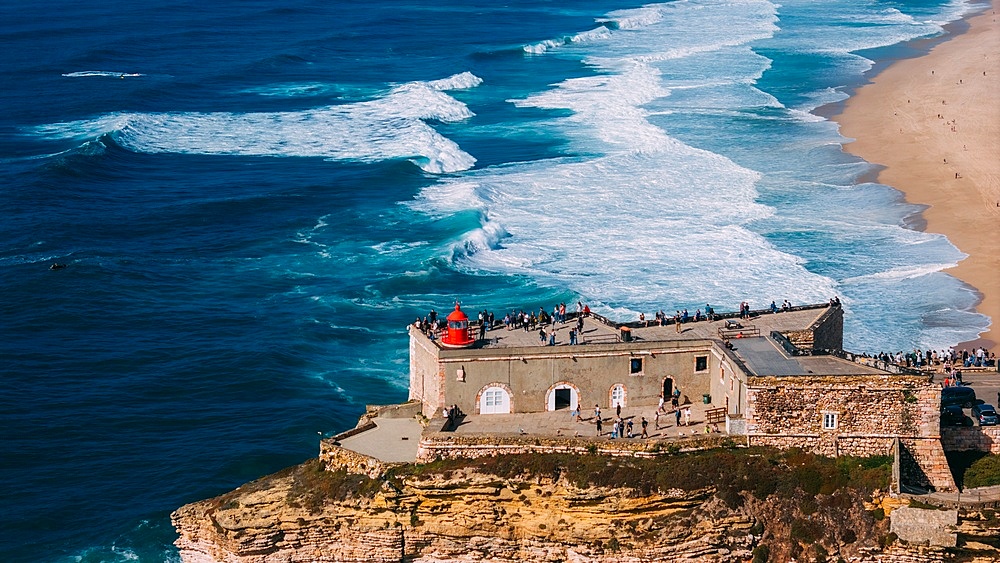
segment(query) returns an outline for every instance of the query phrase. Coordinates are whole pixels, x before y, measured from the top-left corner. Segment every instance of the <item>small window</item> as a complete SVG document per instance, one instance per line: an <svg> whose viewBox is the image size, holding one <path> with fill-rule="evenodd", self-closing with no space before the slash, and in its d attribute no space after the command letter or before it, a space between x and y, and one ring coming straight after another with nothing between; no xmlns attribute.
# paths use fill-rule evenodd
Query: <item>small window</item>
<svg viewBox="0 0 1000 563"><path fill-rule="evenodd" d="M637 375L643 373L643 358L631 358L630 361L630 375Z"/></svg>
<svg viewBox="0 0 1000 563"><path fill-rule="evenodd" d="M823 429L830 430L837 429L838 425L838 413L823 413Z"/></svg>
<svg viewBox="0 0 1000 563"><path fill-rule="evenodd" d="M695 358L695 371L704 371L708 369L708 356L699 356Z"/></svg>

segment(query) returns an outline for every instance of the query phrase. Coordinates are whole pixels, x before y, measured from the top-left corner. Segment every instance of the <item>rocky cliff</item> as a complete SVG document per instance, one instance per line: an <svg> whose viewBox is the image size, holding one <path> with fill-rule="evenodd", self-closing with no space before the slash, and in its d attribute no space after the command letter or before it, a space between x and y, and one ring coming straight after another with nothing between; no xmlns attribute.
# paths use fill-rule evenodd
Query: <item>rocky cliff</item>
<svg viewBox="0 0 1000 563"><path fill-rule="evenodd" d="M249 484L226 495L182 507L171 516L180 536L177 542L185 563L232 562L247 563L284 562L579 561L583 562L852 560L857 561L935 561L949 556L942 552L892 546L883 507L871 504L872 488L882 477L884 468L842 459L832 461L797 453L721 452L654 460L620 460L595 456L510 456L506 459L446 462L406 468L381 480L326 470L315 460Z"/></svg>

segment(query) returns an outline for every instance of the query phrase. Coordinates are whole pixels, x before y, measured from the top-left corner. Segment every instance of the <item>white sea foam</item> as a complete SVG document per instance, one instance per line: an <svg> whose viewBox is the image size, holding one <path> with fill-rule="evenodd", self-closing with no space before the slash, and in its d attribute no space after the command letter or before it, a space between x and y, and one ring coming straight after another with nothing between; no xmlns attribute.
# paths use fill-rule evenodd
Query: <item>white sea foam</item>
<svg viewBox="0 0 1000 563"><path fill-rule="evenodd" d="M453 172L473 167L476 159L428 125L425 121L455 122L471 118L473 114L466 105L445 94L443 90L474 87L482 81L470 73L463 73L440 81L408 83L395 87L383 96L374 100L294 112L264 113L116 113L94 119L40 126L32 130L40 136L52 138L87 139L109 133L121 147L137 152L265 156L284 156L313 157L370 162L398 158L409 158L427 172L436 173Z"/></svg>
<svg viewBox="0 0 1000 563"><path fill-rule="evenodd" d="M483 80L470 72L467 71L444 79L430 81L426 83L429 87L437 90L446 91L462 89L468 89L476 87L482 84Z"/></svg>
<svg viewBox="0 0 1000 563"><path fill-rule="evenodd" d="M755 307L786 298L795 303L820 302L839 294L848 308L850 342L942 343L945 333L921 326L923 309L943 306L929 297L901 315L894 310L899 326L872 320L886 303L909 306L905 293L930 285L954 299L957 285L940 272L962 256L944 238L901 228L902 219L917 209L902 203L897 193L881 185L851 185L871 165L841 153L836 125L809 112L817 106L844 99L838 85L859 79L873 62L849 51L935 33L940 30L893 9L845 6L831 15L827 6L801 0L783 2L782 13L808 14L811 27L779 29L778 7L764 0L684 0L610 14L598 29L600 40L554 39L524 48L537 54L559 47L563 56L576 55L597 70L595 75L569 79L511 102L518 106L569 111L546 122L578 156L499 166L446 178L420 192L412 207L437 216L476 210L482 223L450 247L451 257L461 269L525 275L543 285L578 292L597 310L620 320L659 308L696 307L708 301L721 310L732 309L745 298ZM780 53L818 53L833 66L823 72L844 81L799 96L796 107L785 107L777 97L756 86L773 62L756 51L761 44ZM679 125L690 127L682 143L669 128ZM702 123L733 123L735 130L711 129ZM721 147L732 159L699 147Z"/></svg>
<svg viewBox="0 0 1000 563"><path fill-rule="evenodd" d="M914 279L937 273L947 268L954 267L957 263L943 263L937 264L931 263L912 266L900 266L884 271L877 272L869 275L844 279L843 283L847 284L854 283L865 280L888 280L893 281Z"/></svg>
<svg viewBox="0 0 1000 563"><path fill-rule="evenodd" d="M84 77L102 77L125 78L131 78L145 76L141 73L133 73L117 71L76 71L78 72L62 73L63 77L79 78Z"/></svg>
<svg viewBox="0 0 1000 563"><path fill-rule="evenodd" d="M599 26L594 29L571 36L567 36L559 39L550 39L535 44L522 46L523 51L530 54L542 54L551 49L563 46L598 41L608 39L611 34L610 30L603 26Z"/></svg>
<svg viewBox="0 0 1000 563"><path fill-rule="evenodd" d="M610 13L606 18L602 18L597 21L612 22L619 30L633 30L647 27L663 21L662 5L651 5L642 8L618 11Z"/></svg>

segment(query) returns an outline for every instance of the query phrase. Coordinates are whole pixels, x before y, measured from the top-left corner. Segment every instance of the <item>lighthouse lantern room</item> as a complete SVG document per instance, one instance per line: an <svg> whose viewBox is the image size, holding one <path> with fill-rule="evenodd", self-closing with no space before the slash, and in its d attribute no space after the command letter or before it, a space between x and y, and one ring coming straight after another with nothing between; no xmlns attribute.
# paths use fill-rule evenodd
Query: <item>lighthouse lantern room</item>
<svg viewBox="0 0 1000 563"><path fill-rule="evenodd" d="M470 335L469 322L467 315L460 310L460 305L456 303L455 310L447 316L447 329L445 334L441 339L442 346L458 348L471 346L474 342Z"/></svg>

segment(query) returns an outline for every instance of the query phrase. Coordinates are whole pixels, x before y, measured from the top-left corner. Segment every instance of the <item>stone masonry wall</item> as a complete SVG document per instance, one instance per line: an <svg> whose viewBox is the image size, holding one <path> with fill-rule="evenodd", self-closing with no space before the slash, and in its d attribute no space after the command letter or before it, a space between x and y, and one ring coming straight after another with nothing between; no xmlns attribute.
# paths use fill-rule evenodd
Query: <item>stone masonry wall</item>
<svg viewBox="0 0 1000 563"><path fill-rule="evenodd" d="M941 428L941 440L944 451L982 451L1000 455L1000 426L992 426L990 427L947 427Z"/></svg>
<svg viewBox="0 0 1000 563"><path fill-rule="evenodd" d="M903 438L900 441L901 449L900 462L901 479L904 484L908 484L931 488L937 491L955 491L957 488L940 440Z"/></svg>
<svg viewBox="0 0 1000 563"><path fill-rule="evenodd" d="M747 440L750 445L764 445L782 448L797 447L830 456L847 455L885 455L891 452L895 438L901 438L901 474L904 483L945 491L956 489L940 440L940 388L922 376L878 375L818 377L753 377L748 381ZM824 427L830 416L836 416L835 428Z"/></svg>
<svg viewBox="0 0 1000 563"><path fill-rule="evenodd" d="M843 330L844 316L842 307L837 306L827 309L812 327L813 333L813 349L839 350L843 348Z"/></svg>
<svg viewBox="0 0 1000 563"><path fill-rule="evenodd" d="M938 436L940 389L924 378L914 376L858 375L813 377L805 376L779 377L751 377L748 382L747 430L749 434L839 436ZM836 428L824 429L824 414L836 414Z"/></svg>
<svg viewBox="0 0 1000 563"><path fill-rule="evenodd" d="M897 534L899 538L909 543L920 544L928 542L932 545L948 547L955 547L957 543L957 534L955 530L958 523L958 510L941 511L901 507L891 512L891 531Z"/></svg>
<svg viewBox="0 0 1000 563"><path fill-rule="evenodd" d="M725 445L736 446L729 437L720 434L700 436L681 441L657 442L579 438L549 438L516 436L425 434L420 441L417 457L417 463L426 463L439 459L450 459L492 457L500 455L561 453L578 454L595 454L619 457L655 457L672 453L695 451L716 448Z"/></svg>
<svg viewBox="0 0 1000 563"><path fill-rule="evenodd" d="M754 435L748 436L748 442L750 446L767 446L781 449L798 448L832 457L847 455L859 457L869 457L879 455L891 455L894 439L886 437L844 436L822 435L812 435Z"/></svg>

